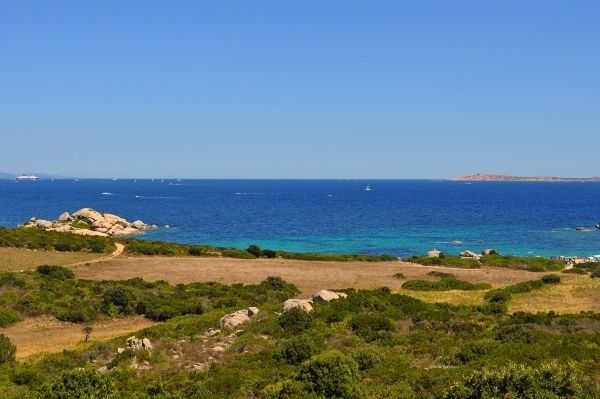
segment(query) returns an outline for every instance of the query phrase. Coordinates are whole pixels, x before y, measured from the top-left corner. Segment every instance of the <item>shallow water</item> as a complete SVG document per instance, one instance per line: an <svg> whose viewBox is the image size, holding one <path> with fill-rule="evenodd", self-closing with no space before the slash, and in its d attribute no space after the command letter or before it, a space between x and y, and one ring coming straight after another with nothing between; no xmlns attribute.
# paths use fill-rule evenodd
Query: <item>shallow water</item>
<svg viewBox="0 0 600 399"><path fill-rule="evenodd" d="M600 219L600 183L582 183L472 182L401 180L235 180L109 180L91 179L24 182L0 180L0 225L15 226L32 216L53 219L66 210L73 211L82 207L90 207L154 224L172 226L147 233L139 238L242 247L254 242L266 248L306 251L336 252L386 253L402 256L424 253L433 247L453 254L465 249L478 251L484 248L495 248L504 253L524 255L585 255L600 254L600 232L593 227ZM576 226L588 226L591 232L576 232ZM371 185L372 191L364 191L367 184Z"/></svg>

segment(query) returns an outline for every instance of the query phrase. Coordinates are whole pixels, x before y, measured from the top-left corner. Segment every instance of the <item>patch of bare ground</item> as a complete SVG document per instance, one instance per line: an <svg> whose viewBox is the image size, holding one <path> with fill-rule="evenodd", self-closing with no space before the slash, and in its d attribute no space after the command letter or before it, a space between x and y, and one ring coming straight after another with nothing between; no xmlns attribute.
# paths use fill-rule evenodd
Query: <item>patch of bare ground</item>
<svg viewBox="0 0 600 399"><path fill-rule="evenodd" d="M236 283L253 284L261 282L268 276L278 276L297 285L302 292L302 296L307 297L322 289L362 288L367 289L385 286L398 291L405 280L418 278L433 279L425 273L435 270L452 272L457 278L473 282L486 282L495 287L499 287L539 278L540 274L520 270L502 269L452 269L441 267L432 267L403 262L326 262L273 259L246 260L227 258L209 258L189 257L181 258L159 257L121 257L100 263L78 266L73 268L78 278L104 280L120 280L138 277L148 281L165 280L172 284L209 281L214 281L226 284ZM402 272L406 278L401 280L393 275ZM415 294L406 290L406 294Z"/></svg>
<svg viewBox="0 0 600 399"><path fill-rule="evenodd" d="M39 250L34 250L18 248L0 248L0 272L5 271L14 271L29 270L43 264L66 265L76 263L85 262L89 262L104 256L104 254L77 252L63 252Z"/></svg>
<svg viewBox="0 0 600 399"><path fill-rule="evenodd" d="M0 328L0 332L10 338L17 348L17 358L24 358L35 354L59 352L65 349L73 349L85 347L85 335L81 330L87 325L63 322L51 317L43 316L42 317L30 318L4 329ZM157 324L141 316L134 316L103 321L90 324L93 328L89 341L98 341L111 339L126 334Z"/></svg>

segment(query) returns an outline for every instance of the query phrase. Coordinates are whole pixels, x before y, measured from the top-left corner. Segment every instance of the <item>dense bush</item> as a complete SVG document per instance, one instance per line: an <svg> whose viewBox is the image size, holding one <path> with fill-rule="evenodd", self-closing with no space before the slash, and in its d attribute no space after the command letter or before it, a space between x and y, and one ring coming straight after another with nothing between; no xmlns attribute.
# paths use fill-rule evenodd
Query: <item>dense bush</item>
<svg viewBox="0 0 600 399"><path fill-rule="evenodd" d="M387 317L378 313L368 313L366 314L358 314L353 316L350 321L349 326L356 334L364 339L368 342L383 338L387 338L391 336L391 332L395 330L396 327L393 321Z"/></svg>
<svg viewBox="0 0 600 399"><path fill-rule="evenodd" d="M396 273L395 272L394 277L395 277L399 279L405 279L406 277L404 273L400 272Z"/></svg>
<svg viewBox="0 0 600 399"><path fill-rule="evenodd" d="M9 247L77 252L83 251L99 253L112 252L115 248L114 242L110 237L87 236L70 233L51 231L47 231L35 228L22 228L10 229L0 227L0 247Z"/></svg>
<svg viewBox="0 0 600 399"><path fill-rule="evenodd" d="M263 256L267 258L276 258L277 256L277 252L273 250L267 249L265 249L261 251L261 256Z"/></svg>
<svg viewBox="0 0 600 399"><path fill-rule="evenodd" d="M4 328L9 326L13 324L19 320L19 316L18 315L13 309L5 308L0 308L0 327Z"/></svg>
<svg viewBox="0 0 600 399"><path fill-rule="evenodd" d="M541 280L543 283L548 285L555 284L559 284L561 280L560 276L555 274L549 274L542 277Z"/></svg>
<svg viewBox="0 0 600 399"><path fill-rule="evenodd" d="M290 310L283 313L279 318L278 322L281 327L287 332L292 334L296 334L301 332L309 328L313 325L313 320L312 315L308 313L299 308L294 308Z"/></svg>
<svg viewBox="0 0 600 399"><path fill-rule="evenodd" d="M477 398L496 399L517 398L521 399L562 398L580 398L582 393L580 378L572 366L563 366L556 363L547 363L533 367L509 363L506 367L477 371L456 384L444 395L444 399L472 399Z"/></svg>
<svg viewBox="0 0 600 399"><path fill-rule="evenodd" d="M583 275L588 273L588 271L582 268L576 267L574 267L570 269L563 270L562 273L569 274L574 274Z"/></svg>
<svg viewBox="0 0 600 399"><path fill-rule="evenodd" d="M15 273L13 272L0 272L0 287L8 286L18 288L25 288L26 284L24 280Z"/></svg>
<svg viewBox="0 0 600 399"><path fill-rule="evenodd" d="M591 274L591 278L600 278L600 267L599 267L595 269L594 269Z"/></svg>
<svg viewBox="0 0 600 399"><path fill-rule="evenodd" d="M55 382L41 390L39 398L50 399L111 399L116 398L116 390L110 377L102 375L94 371L72 371L64 374Z"/></svg>
<svg viewBox="0 0 600 399"><path fill-rule="evenodd" d="M496 341L487 339L471 342L465 345L458 350L454 355L452 359L452 364L465 364L474 360L480 359L490 354L494 349L498 347L498 343Z"/></svg>
<svg viewBox="0 0 600 399"><path fill-rule="evenodd" d="M261 253L261 250L259 246L255 244L252 244L245 250L252 255L257 258L260 257Z"/></svg>
<svg viewBox="0 0 600 399"><path fill-rule="evenodd" d="M367 346L363 347L361 346L350 351L350 355L356 362L360 371L366 371L371 369L377 365L383 363L383 356L381 352Z"/></svg>
<svg viewBox="0 0 600 399"><path fill-rule="evenodd" d="M130 290L123 286L117 286L111 287L104 293L102 300L101 309L103 313L114 316L121 314L128 314L132 312L134 307L132 294Z"/></svg>
<svg viewBox="0 0 600 399"><path fill-rule="evenodd" d="M72 270L65 268L61 266L51 265L42 265L37 267L36 271L40 274L52 278L62 280L72 279L76 276Z"/></svg>
<svg viewBox="0 0 600 399"><path fill-rule="evenodd" d="M358 399L367 397L360 383L360 374L357 363L351 358L337 351L333 350L322 354L315 356L301 366L297 376L297 380L302 383L306 391L328 398Z"/></svg>
<svg viewBox="0 0 600 399"><path fill-rule="evenodd" d="M313 339L306 335L300 335L296 337L293 337L283 342L283 343L279 349L275 354L276 358L281 360L286 363L291 364L299 364L307 360L315 354L317 353L318 349Z"/></svg>
<svg viewBox="0 0 600 399"><path fill-rule="evenodd" d="M0 365L5 363L9 363L15 361L16 347L12 343L9 338L0 333Z"/></svg>
<svg viewBox="0 0 600 399"><path fill-rule="evenodd" d="M388 255L372 255L350 254L334 254L312 253L302 253L279 251L278 255L285 259L291 259L313 261L338 261L342 262L349 261L373 262L392 261L397 261L396 257Z"/></svg>
<svg viewBox="0 0 600 399"><path fill-rule="evenodd" d="M453 278L443 278L439 281L417 280L409 280L402 284L402 288L404 289L416 291L437 291L460 290L464 291L483 290L491 288L491 285L484 283L473 283Z"/></svg>

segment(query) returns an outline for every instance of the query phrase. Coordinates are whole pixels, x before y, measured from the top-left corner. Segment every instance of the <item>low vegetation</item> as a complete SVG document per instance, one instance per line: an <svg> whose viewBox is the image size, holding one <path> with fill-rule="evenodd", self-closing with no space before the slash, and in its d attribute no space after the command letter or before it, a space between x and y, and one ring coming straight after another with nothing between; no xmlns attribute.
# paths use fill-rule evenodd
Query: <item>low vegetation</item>
<svg viewBox="0 0 600 399"><path fill-rule="evenodd" d="M373 262L397 260L397 258L388 255L335 254L306 253L279 251L268 249L261 249L257 244L252 244L246 249L215 247L203 245L194 245L171 243L159 241L151 241L132 239L126 240L126 251L132 254L147 255L176 256L219 256L243 259L270 258L277 258L313 261L354 261Z"/></svg>
<svg viewBox="0 0 600 399"><path fill-rule="evenodd" d="M448 278L443 278L437 281L421 280L407 280L402 286L403 289L418 291L443 291L456 290L469 291L490 289L492 285L485 283L473 283L457 279L453 277Z"/></svg>
<svg viewBox="0 0 600 399"><path fill-rule="evenodd" d="M529 257L507 256L496 254L481 256L478 260L471 258L465 258L458 256L428 257L426 256L415 256L405 259L406 261L427 266L441 266L463 268L479 268L483 267L496 268L505 268L525 270L534 272L557 271L564 269L564 262L541 257Z"/></svg>
<svg viewBox="0 0 600 399"><path fill-rule="evenodd" d="M62 314L72 302L86 304L94 317L110 317L139 312L163 322L135 334L152 340L154 350L117 353L117 347L124 345L124 337L104 342L91 341L83 349L39 356L23 361L14 361L14 345L0 335L0 398L67 398L206 399L359 398L463 399L474 398L567 398L590 399L600 396L600 358L595 348L600 346L600 315L589 312L559 315L553 312L507 314L505 305L490 312L489 304L507 304L512 295L521 295L557 282L557 274L487 292L485 306L474 306L427 303L383 288L371 290L345 290L347 298L313 304L314 312L306 313L298 309L281 313L282 301L298 292L295 287L276 277L251 286L200 283L172 286L161 281L152 283L139 280L95 282L75 279L59 267L44 267L35 272L2 274L0 291L8 309L16 309L22 318L29 316L25 309ZM203 333L215 327L220 316L250 305L260 306L260 313L236 332L224 331L209 339ZM207 340L235 338L219 356L207 344ZM200 372L191 366L200 361L213 362ZM103 375L96 370L110 364L111 370ZM145 362L146 368L132 367ZM442 276L438 282L452 277ZM88 335L82 332L81 341Z"/></svg>
<svg viewBox="0 0 600 399"><path fill-rule="evenodd" d="M0 227L0 247L8 247L57 251L64 252L80 252L107 253L112 252L115 248L113 240L107 237L87 236L69 233L50 231L46 231L35 228L18 228L12 229Z"/></svg>
<svg viewBox="0 0 600 399"><path fill-rule="evenodd" d="M268 300L284 300L298 293L296 288L275 277L267 279L258 285L244 286L240 285L226 286L216 283L202 283L182 284L173 286L164 281L148 282L137 279L117 282L113 281L92 281L75 279L72 270L63 267L42 265L34 272L18 273L0 273L0 289L3 306L0 310L0 326L7 327L22 318L43 315L51 315L62 321L85 323L97 320L101 318L139 314L155 321L163 321L173 317L189 314L199 314L212 309L223 309L236 306L240 307L261 304Z"/></svg>

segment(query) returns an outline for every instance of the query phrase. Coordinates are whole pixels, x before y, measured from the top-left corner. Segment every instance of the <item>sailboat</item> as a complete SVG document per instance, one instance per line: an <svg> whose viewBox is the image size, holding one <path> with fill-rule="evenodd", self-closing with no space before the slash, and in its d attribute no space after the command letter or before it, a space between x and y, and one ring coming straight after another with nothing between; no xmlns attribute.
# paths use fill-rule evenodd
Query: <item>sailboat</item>
<svg viewBox="0 0 600 399"><path fill-rule="evenodd" d="M370 186L371 185L367 185L365 189L365 191L371 191L372 190Z"/></svg>

